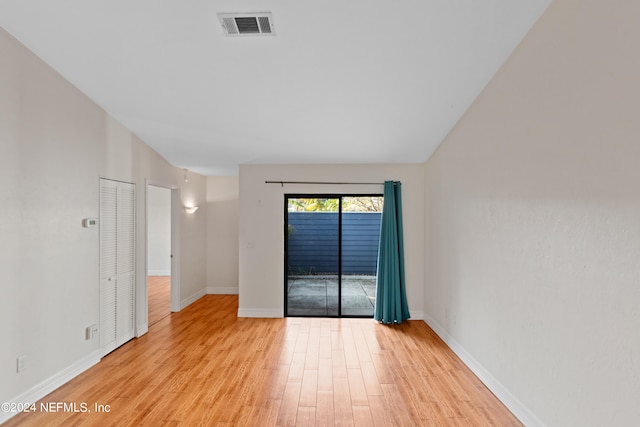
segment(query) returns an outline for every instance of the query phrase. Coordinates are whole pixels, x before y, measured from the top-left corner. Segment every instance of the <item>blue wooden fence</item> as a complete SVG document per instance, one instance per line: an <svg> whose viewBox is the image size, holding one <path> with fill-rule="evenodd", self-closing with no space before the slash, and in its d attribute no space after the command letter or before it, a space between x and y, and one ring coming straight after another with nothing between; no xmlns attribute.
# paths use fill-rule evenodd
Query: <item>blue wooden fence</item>
<svg viewBox="0 0 640 427"><path fill-rule="evenodd" d="M288 244L288 265L290 274L325 274L338 272L338 212L288 212L289 231ZM343 274L376 275L381 213L344 212L342 221L343 255L343 261L342 270Z"/></svg>

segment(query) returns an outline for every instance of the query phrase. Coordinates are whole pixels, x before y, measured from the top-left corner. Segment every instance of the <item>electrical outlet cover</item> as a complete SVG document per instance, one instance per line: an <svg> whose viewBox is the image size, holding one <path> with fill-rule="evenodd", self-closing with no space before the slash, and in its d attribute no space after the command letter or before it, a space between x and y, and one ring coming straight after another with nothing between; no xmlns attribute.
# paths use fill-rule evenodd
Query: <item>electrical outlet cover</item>
<svg viewBox="0 0 640 427"><path fill-rule="evenodd" d="M26 367L26 356L22 355L17 358L17 372L19 372L23 371Z"/></svg>

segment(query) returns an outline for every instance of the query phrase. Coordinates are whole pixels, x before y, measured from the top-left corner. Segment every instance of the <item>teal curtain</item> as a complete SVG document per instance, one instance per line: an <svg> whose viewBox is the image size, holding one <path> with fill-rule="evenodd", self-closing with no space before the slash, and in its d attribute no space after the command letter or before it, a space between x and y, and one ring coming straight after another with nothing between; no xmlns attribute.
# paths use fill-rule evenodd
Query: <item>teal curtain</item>
<svg viewBox="0 0 640 427"><path fill-rule="evenodd" d="M401 182L387 181L384 184L384 202L381 223L380 242L379 247L375 313L373 319L386 324L399 323L410 318L406 296L405 284L403 236L401 192Z"/></svg>

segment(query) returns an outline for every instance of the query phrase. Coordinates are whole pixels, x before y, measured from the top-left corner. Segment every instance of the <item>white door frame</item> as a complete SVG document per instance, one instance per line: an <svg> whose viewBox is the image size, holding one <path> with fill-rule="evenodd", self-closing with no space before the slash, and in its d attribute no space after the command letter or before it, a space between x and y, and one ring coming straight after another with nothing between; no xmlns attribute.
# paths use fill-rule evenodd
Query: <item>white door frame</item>
<svg viewBox="0 0 640 427"><path fill-rule="evenodd" d="M156 180L146 179L145 184L145 244L144 248L145 256L144 261L145 271L144 302L146 317L146 323L148 326L148 232L149 234L148 223L149 214L148 205L148 187L151 186L163 188L171 190L171 275L170 306L171 312L176 312L180 311L180 265L181 251L180 247L181 235L180 231L181 205L180 188L173 186L164 184Z"/></svg>

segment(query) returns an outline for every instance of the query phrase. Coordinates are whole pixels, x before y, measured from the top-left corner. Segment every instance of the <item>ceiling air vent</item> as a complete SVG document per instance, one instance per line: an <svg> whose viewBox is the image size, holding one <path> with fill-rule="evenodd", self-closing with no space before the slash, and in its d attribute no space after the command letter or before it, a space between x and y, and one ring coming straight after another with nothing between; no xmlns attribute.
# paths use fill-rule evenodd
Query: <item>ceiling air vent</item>
<svg viewBox="0 0 640 427"><path fill-rule="evenodd" d="M221 24L227 36L240 36L263 35L275 35L272 15L269 11L263 13L221 13L217 14Z"/></svg>

